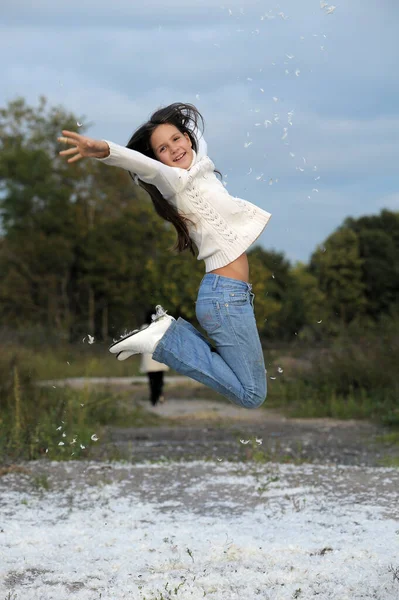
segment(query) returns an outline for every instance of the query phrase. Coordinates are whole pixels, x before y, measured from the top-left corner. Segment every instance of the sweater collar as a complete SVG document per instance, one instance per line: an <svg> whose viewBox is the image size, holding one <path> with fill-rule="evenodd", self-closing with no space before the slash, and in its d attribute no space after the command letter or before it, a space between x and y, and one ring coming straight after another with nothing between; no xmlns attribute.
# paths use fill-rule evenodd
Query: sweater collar
<svg viewBox="0 0 399 600"><path fill-rule="evenodd" d="M193 158L191 163L188 169L188 170L192 168L192 166L196 163L197 155L195 151L193 150L192 149L193 154Z"/></svg>

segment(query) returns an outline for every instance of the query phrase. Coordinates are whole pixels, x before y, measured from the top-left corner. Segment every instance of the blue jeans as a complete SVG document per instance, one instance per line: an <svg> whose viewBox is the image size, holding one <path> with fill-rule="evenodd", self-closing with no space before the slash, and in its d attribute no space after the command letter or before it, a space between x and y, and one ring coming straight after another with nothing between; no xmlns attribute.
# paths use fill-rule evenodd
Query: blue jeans
<svg viewBox="0 0 399 600"><path fill-rule="evenodd" d="M196 305L196 314L198 321L214 343L215 347L194 327L184 319L180 318L172 323L156 346L153 356L154 360L164 363L176 371L210 387L238 405L247 408L258 408L264 401L267 393L266 374L263 353L255 320L253 305L252 284L210 273L205 275L200 285Z"/></svg>

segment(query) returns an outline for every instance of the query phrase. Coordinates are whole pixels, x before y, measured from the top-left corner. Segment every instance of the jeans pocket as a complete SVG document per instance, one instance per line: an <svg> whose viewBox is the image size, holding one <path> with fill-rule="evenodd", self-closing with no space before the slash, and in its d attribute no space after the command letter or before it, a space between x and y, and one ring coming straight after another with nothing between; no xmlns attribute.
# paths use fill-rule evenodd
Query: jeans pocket
<svg viewBox="0 0 399 600"><path fill-rule="evenodd" d="M248 297L248 292L231 292L226 295L226 302L231 305L237 306L241 306L247 304L249 296Z"/></svg>
<svg viewBox="0 0 399 600"><path fill-rule="evenodd" d="M219 302L215 299L201 299L196 302L196 316L199 323L204 330L209 334L210 334L217 330L221 325L221 320L220 307Z"/></svg>

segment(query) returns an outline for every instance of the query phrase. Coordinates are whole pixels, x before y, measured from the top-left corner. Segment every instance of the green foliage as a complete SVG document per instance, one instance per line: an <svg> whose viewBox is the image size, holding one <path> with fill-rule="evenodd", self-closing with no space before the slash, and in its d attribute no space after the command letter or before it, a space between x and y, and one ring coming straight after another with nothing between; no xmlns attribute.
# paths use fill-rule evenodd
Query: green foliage
<svg viewBox="0 0 399 600"><path fill-rule="evenodd" d="M358 237L352 230L345 228L337 231L328 238L323 246L319 247L312 256L310 264L310 271L317 279L321 290L327 298L331 317L337 316L339 320L345 323L349 323L357 316L363 314L365 305L364 292L364 284L362 280L362 270L363 262L360 256Z"/></svg>
<svg viewBox="0 0 399 600"><path fill-rule="evenodd" d="M306 367L292 368L288 379L286 368L282 377L270 382L268 406L285 406L291 416L314 417L331 417L340 419L353 418L366 418L381 421L388 425L399 425L399 384L397 376L397 366L399 362L399 320L382 319L366 331L355 322L348 328L343 328L327 347L312 350L304 347L300 356L309 363Z"/></svg>
<svg viewBox="0 0 399 600"><path fill-rule="evenodd" d="M365 287L366 311L373 319L382 314L398 311L399 304L399 214L383 209L379 215L366 216L358 219L347 219L344 224L358 234L360 255L363 261L362 277Z"/></svg>
<svg viewBox="0 0 399 600"><path fill-rule="evenodd" d="M7 348L0 350L0 454L1 458L24 459L34 459L42 457L58 460L87 457L96 443L90 438L95 433L100 439L104 425L141 427L158 425L159 420L158 416L147 413L138 405L134 403L134 392L131 391L126 399L120 394L114 394L106 389L98 390L86 387L82 390L74 390L69 388L39 387L35 385L36 375L30 361L32 354L25 350L19 351Z"/></svg>

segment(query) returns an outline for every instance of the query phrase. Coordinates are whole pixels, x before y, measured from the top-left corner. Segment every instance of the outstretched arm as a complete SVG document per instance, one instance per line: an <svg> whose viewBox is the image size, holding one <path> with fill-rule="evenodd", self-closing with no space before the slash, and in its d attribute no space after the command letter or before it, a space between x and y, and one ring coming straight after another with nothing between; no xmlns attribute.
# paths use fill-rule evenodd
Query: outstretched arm
<svg viewBox="0 0 399 600"><path fill-rule="evenodd" d="M70 149L59 152L61 156L68 157L68 163L72 163L86 157L99 159L106 164L122 168L138 175L140 179L156 186L165 198L171 197L184 186L188 173L183 169L168 166L141 153L113 143L102 140L95 140L67 130L62 130L63 136L57 139L61 142L70 145Z"/></svg>

